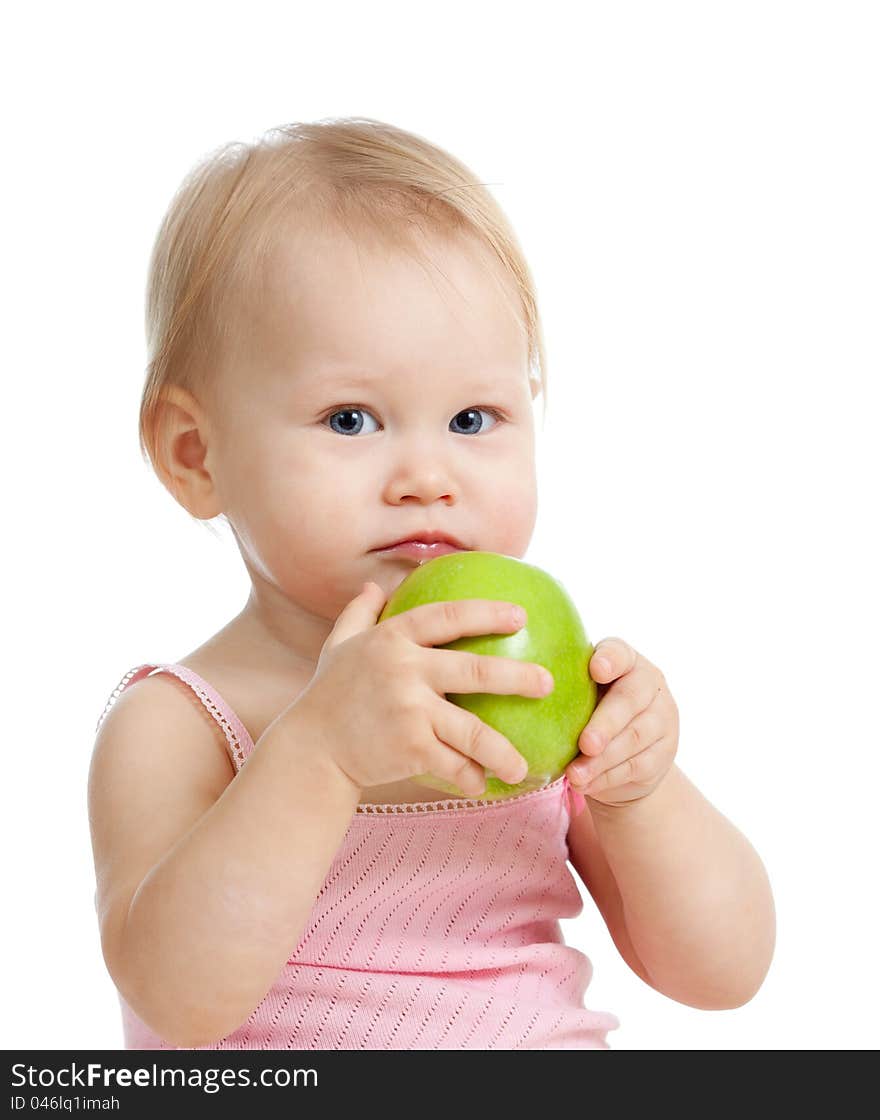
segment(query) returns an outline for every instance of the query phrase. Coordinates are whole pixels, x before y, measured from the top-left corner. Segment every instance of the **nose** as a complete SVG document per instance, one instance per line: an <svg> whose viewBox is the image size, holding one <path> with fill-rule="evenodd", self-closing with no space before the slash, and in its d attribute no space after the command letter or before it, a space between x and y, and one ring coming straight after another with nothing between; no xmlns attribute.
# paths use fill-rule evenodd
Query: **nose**
<svg viewBox="0 0 880 1120"><path fill-rule="evenodd" d="M420 442L409 440L409 446L401 451L388 479L385 489L385 498L390 504L413 503L429 504L440 501L453 505L457 498L457 484L453 477L447 454L427 439Z"/></svg>
<svg viewBox="0 0 880 1120"><path fill-rule="evenodd" d="M389 483L387 490L387 499L391 504L414 503L429 504L440 501L450 504L454 503L455 499L449 480L440 472L423 470L417 474L413 472L405 477L399 477Z"/></svg>

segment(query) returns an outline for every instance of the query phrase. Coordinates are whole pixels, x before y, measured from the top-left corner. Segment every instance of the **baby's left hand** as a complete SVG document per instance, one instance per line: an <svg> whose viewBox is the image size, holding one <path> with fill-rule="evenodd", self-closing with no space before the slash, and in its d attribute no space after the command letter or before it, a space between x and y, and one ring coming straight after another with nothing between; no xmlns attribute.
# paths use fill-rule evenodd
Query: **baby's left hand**
<svg viewBox="0 0 880 1120"><path fill-rule="evenodd" d="M567 766L566 773L573 788L589 799L613 806L640 799L654 791L671 767L678 747L679 719L677 706L660 671L621 639L613 637L602 640L595 649L589 664L590 676L601 685L608 685L579 738L580 754Z"/></svg>

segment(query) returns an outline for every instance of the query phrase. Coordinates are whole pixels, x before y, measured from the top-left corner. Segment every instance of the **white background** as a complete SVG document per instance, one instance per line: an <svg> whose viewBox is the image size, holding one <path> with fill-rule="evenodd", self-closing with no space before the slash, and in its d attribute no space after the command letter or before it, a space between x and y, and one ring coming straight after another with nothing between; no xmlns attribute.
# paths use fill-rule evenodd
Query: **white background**
<svg viewBox="0 0 880 1120"><path fill-rule="evenodd" d="M445 3L441 8L381 2L331 5L322 15L293 3L38 6L11 16L4 67L4 408L5 768L2 1046L74 1050L123 1046L117 1001L100 953L85 788L96 722L114 685L131 666L182 657L241 610L249 585L230 535L201 530L169 496L138 455L137 410L145 363L142 317L148 253L163 213L184 174L208 151L290 121L367 115L413 130L458 155L495 194L517 231L536 278L550 362L546 425L538 402L540 515L528 560L552 571L575 597L592 640L619 634L664 671L682 713L678 764L759 851L774 885L778 925L776 957L760 993L742 1009L709 1013L675 1003L644 984L621 960L591 899L563 932L595 965L586 1005L618 1014L612 1049L877 1048L878 598L878 383L880 36L874 3Z"/></svg>

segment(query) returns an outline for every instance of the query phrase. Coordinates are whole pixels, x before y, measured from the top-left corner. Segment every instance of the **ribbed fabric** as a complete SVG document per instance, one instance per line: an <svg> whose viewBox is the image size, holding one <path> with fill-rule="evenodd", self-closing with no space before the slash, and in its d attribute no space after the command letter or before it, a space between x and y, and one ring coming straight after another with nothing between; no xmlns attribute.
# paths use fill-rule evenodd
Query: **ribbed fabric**
<svg viewBox="0 0 880 1120"><path fill-rule="evenodd" d="M567 862L571 791L565 776L542 789L500 801L452 800L401 805L360 804L319 892L308 925L267 995L239 1028L206 1049L379 1050L446 1049L609 1049L605 1033L621 1026L614 1014L586 1009L582 1002L593 971L588 957L563 942L559 919L577 916L584 906ZM181 664L143 665L129 671L111 695L100 721L124 689L153 672L170 672L189 685L223 729L237 774L254 747L240 719L209 684ZM176 1049L141 1022L120 995L126 1049Z"/></svg>

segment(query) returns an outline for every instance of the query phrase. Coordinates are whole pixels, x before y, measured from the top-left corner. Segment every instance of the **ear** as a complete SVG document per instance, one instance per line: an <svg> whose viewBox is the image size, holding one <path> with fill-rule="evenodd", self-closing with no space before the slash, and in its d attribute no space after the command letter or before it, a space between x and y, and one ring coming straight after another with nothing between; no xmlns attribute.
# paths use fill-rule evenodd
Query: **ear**
<svg viewBox="0 0 880 1120"><path fill-rule="evenodd" d="M209 468L212 431L207 414L193 394L179 386L171 385L162 390L158 415L160 460L155 466L162 483L182 506L197 519L210 520L223 512L218 492Z"/></svg>

